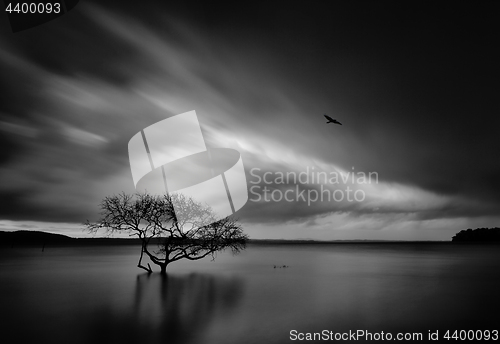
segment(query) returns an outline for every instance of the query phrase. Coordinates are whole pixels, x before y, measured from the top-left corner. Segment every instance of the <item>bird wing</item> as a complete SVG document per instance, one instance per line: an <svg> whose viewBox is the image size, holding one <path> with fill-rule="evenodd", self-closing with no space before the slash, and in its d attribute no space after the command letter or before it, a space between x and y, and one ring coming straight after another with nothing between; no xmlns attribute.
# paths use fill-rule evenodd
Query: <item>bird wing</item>
<svg viewBox="0 0 500 344"><path fill-rule="evenodd" d="M329 116L325 114L324 117L329 120L332 121L334 120Z"/></svg>

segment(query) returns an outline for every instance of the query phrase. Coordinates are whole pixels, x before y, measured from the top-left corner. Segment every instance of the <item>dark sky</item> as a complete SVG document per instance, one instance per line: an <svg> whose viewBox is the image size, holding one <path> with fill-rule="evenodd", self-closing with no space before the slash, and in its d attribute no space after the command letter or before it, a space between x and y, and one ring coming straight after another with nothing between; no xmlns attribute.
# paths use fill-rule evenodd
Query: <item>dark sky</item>
<svg viewBox="0 0 500 344"><path fill-rule="evenodd" d="M135 133L159 120L195 109L210 147L233 147L242 153L249 188L256 185L248 203L238 214L252 238L399 239L447 240L462 228L499 225L500 213L499 105L500 49L499 5L495 2L453 4L360 2L345 4L316 5L302 2L253 2L218 5L211 2L181 2L175 5L166 2L82 1L71 12L49 23L13 35L5 17L0 26L0 112L0 229L40 228L82 236L80 222L97 218L97 205L104 196L122 191L134 192L126 144ZM322 185L329 190L351 187L365 194L363 202L335 201L255 201L265 185L278 194L290 190L322 190L318 183L273 182L268 185L254 175L276 177L278 172L298 174L313 169L329 173L377 172L379 183ZM343 123L342 127L325 123L324 112Z"/></svg>

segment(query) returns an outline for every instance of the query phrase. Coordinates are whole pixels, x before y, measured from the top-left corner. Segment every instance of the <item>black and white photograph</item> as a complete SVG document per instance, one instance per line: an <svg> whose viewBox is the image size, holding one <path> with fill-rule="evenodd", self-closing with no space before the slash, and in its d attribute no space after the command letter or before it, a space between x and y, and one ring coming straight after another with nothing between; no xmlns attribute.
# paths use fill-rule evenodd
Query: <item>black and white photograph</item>
<svg viewBox="0 0 500 344"><path fill-rule="evenodd" d="M358 1L192 1L66 0L17 2L5 0L0 25L0 342L7 344L138 344L261 344L355 342L476 343L500 341L500 5L499 1L456 2Z"/></svg>

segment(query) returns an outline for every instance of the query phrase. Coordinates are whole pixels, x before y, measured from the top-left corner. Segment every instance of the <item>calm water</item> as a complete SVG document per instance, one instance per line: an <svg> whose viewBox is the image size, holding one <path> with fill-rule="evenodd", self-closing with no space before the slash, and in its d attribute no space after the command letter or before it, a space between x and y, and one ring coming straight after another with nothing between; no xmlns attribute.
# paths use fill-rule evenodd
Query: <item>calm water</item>
<svg viewBox="0 0 500 344"><path fill-rule="evenodd" d="M177 262L169 267L169 277L165 279L157 274L148 275L136 269L139 247L107 247L47 248L43 254L39 248L0 248L0 343L290 343L290 331L315 332L326 330L337 332L364 330L374 332L420 332L454 330L500 329L500 246L457 246L437 244L338 244L334 245L300 245L250 246L238 257L224 252L214 260ZM289 268L273 268L287 264Z"/></svg>

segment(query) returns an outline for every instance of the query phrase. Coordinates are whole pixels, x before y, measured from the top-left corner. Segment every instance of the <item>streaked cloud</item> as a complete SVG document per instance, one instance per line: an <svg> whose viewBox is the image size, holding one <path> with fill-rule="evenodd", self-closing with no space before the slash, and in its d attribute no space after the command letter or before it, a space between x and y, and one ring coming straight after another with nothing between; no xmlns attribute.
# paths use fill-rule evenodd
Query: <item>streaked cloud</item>
<svg viewBox="0 0 500 344"><path fill-rule="evenodd" d="M411 31L404 39L380 26L340 18L328 24L322 14L306 8L321 17L299 30L290 18L281 18L277 27L272 12L259 14L262 27L254 28L220 17L220 27L197 21L181 12L168 11L168 5L151 4L152 12L138 14L127 8L89 2L81 5L70 21L55 21L41 30L33 30L20 37L0 32L0 64L5 92L0 102L0 144L6 148L0 155L0 196L7 201L0 214L5 221L31 221L37 225L56 222L74 223L97 217L97 203L108 194L134 191L127 153L127 142L137 131L174 114L196 109L208 147L233 147L242 153L248 181L254 180L250 172L255 167L262 173L302 173L307 167L328 173L376 172L379 182L370 184L322 185L331 192L343 185L357 188L367 196L362 202L275 202L249 202L238 214L256 236L333 238L342 231L341 238L385 238L414 237L442 238L460 226L490 223L499 217L500 165L497 154L498 106L487 75L499 75L488 48L474 40L473 45L486 56L481 66L475 57L460 55L462 46L448 41L443 48L424 32ZM326 112L344 123L343 127L325 125L322 114ZM270 188L282 192L296 187L297 183L271 183ZM309 193L320 191L322 186L316 183L297 186ZM44 50L33 47L35 42L52 48ZM474 123L461 120L474 117Z"/></svg>

